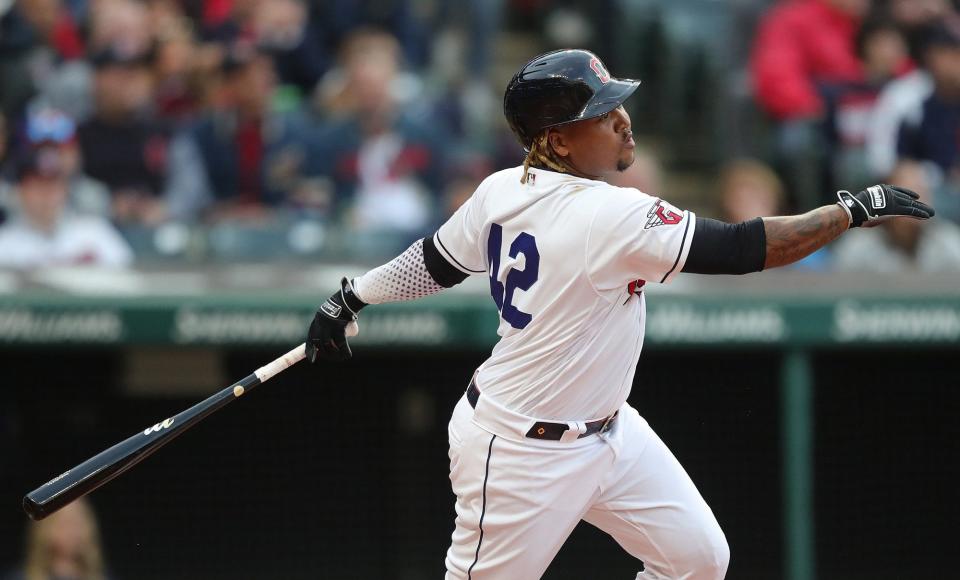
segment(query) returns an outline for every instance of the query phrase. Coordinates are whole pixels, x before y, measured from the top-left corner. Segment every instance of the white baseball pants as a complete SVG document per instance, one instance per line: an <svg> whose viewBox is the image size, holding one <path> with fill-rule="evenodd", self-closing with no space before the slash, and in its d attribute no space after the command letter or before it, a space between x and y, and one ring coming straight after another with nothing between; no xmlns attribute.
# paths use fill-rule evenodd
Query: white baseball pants
<svg viewBox="0 0 960 580"><path fill-rule="evenodd" d="M567 441L543 441L523 437L535 420L514 414L481 396L475 411L464 396L456 407L449 425L450 478L456 498L456 526L446 558L446 580L538 580L581 518L611 535L630 554L643 562L645 570L636 579L703 580L723 579L729 562L729 548L716 518L680 464L637 411L625 403L611 429L605 433Z"/></svg>

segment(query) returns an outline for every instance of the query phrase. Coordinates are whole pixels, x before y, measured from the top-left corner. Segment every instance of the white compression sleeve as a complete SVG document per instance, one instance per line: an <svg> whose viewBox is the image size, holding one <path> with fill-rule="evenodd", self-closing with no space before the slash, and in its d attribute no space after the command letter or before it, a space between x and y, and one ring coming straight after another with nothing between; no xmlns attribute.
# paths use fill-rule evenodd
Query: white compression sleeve
<svg viewBox="0 0 960 580"><path fill-rule="evenodd" d="M353 280L353 288L358 297L367 304L413 300L440 292L444 287L437 283L427 269L424 258L423 239L415 242L404 252L389 262L366 273Z"/></svg>

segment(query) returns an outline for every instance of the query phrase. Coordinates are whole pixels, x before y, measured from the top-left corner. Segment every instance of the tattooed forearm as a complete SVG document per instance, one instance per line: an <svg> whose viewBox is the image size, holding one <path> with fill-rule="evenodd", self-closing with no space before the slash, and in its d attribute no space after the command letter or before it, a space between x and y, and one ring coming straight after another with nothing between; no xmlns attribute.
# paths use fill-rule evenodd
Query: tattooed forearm
<svg viewBox="0 0 960 580"><path fill-rule="evenodd" d="M848 217L845 211L837 204L816 209L802 215L779 217L763 218L766 240L766 255L764 270L792 263L803 258L838 237L848 229Z"/></svg>

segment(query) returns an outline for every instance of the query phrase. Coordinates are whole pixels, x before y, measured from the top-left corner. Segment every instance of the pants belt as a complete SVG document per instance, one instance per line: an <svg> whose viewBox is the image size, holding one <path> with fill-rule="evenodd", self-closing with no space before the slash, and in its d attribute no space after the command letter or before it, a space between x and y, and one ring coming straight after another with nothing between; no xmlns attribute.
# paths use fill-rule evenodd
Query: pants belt
<svg viewBox="0 0 960 580"><path fill-rule="evenodd" d="M546 440L559 441L565 432L569 429L569 425L564 423L537 421L524 436L528 438ZM582 438L598 433L606 432L614 424L618 411L605 418L585 423L586 431L577 437ZM471 407L475 408L480 396L480 392L474 381L471 381L466 394Z"/></svg>

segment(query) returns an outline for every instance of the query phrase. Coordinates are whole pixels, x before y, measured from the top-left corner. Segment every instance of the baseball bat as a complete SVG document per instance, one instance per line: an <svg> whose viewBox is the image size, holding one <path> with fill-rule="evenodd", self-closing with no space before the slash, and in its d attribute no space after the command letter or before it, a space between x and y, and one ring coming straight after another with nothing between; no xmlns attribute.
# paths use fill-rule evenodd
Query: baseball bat
<svg viewBox="0 0 960 580"><path fill-rule="evenodd" d="M23 499L23 509L33 520L41 520L71 502L95 490L128 470L208 416L262 383L305 358L305 345L301 344L282 356L258 369L248 376L176 415L157 423L100 453L56 477L26 495ZM356 333L355 328L348 328L348 336Z"/></svg>

